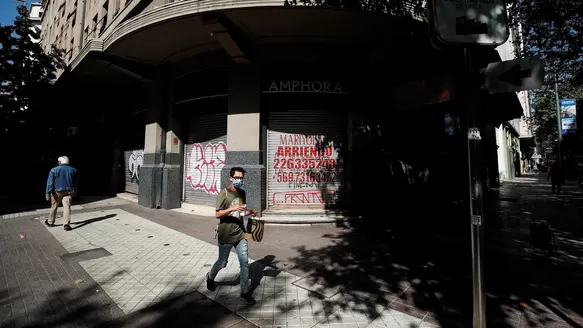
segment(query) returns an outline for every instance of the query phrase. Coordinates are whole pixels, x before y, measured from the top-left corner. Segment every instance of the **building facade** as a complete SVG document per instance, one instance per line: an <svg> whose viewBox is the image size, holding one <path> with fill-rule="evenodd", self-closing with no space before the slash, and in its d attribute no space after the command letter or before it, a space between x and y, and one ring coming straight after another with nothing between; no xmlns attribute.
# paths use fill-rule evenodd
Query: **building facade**
<svg viewBox="0 0 583 328"><path fill-rule="evenodd" d="M509 180L521 175L529 166L530 162L530 158L534 153L534 144L531 130L527 122L530 112L530 106L529 95L527 91L516 92L522 111L522 116L506 122L495 128L498 160L498 177L500 181ZM521 32L520 27L511 30L510 36L506 43L496 48L502 60L506 61L516 59L516 54L522 52L522 44L518 36Z"/></svg>
<svg viewBox="0 0 583 328"><path fill-rule="evenodd" d="M84 188L107 192L137 193L140 205L155 208L188 207L195 211L212 214L216 196L227 184L229 167L240 166L247 170L246 187L249 207L260 209L260 216L276 218L304 215L320 216L343 215L348 208L359 207L386 178L395 186L412 179L398 179L397 169L413 176L428 171L445 181L460 153L457 148L465 138L457 127L447 130L447 124L460 121L460 113L445 76L461 65L461 51L439 52L431 46L423 13L406 1L384 14L315 6L294 6L282 1L226 1L54 0L43 3L43 45L59 44L67 53L68 67L56 81L62 91L51 106L68 114L61 122L63 134L59 142L72 159L77 159L80 172L86 172ZM414 86L397 97L394 92L404 85ZM484 95L491 105L505 101ZM438 83L415 83L437 77ZM392 192L391 197L401 197L403 192ZM402 103L415 104L405 108Z"/></svg>

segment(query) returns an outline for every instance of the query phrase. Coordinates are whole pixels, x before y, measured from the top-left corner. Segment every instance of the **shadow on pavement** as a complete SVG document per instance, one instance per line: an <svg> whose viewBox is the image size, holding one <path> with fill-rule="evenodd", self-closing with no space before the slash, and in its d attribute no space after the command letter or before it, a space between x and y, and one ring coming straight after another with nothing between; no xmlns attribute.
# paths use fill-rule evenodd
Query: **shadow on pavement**
<svg viewBox="0 0 583 328"><path fill-rule="evenodd" d="M4 197L0 198L0 215L4 215L37 210L50 210L50 203L43 198L26 197L29 195L23 195L18 197ZM117 198L110 196L79 196L72 199L72 206L89 204L100 201ZM62 205L58 206L62 208Z"/></svg>
<svg viewBox="0 0 583 328"><path fill-rule="evenodd" d="M117 214L110 214L103 216L89 219L82 221L75 222L71 222L71 226L72 224L74 226L72 230L78 229L86 225L96 222L102 221L117 216Z"/></svg>
<svg viewBox="0 0 583 328"><path fill-rule="evenodd" d="M468 236L464 231L453 231L452 225L440 227L430 223L441 219L436 208L398 212L399 221L386 225L377 220L364 218L354 221L336 234L323 236L334 240L334 245L313 249L304 246L296 248L299 254L293 260L296 267L310 272L328 287L342 288L353 304L327 299L329 305L360 312L368 318L376 318L384 306L412 315L443 327L470 327L472 310L471 294L472 290ZM583 243L579 237L583 196L565 186L565 195L553 196L546 181L528 175L505 184L498 190L490 194L485 205L485 257L487 300L487 321L489 327L581 327L583 311ZM539 220L550 221L557 242L558 260L536 250L530 254L530 223ZM447 211L448 221L464 220L466 211L460 208L459 212ZM379 216L386 218L395 217L395 213L383 213Z"/></svg>
<svg viewBox="0 0 583 328"><path fill-rule="evenodd" d="M90 284L83 287L75 286L64 288L50 292L47 299L39 305L40 312L35 313L33 317L14 315L14 321L0 324L1 328L16 327L32 328L51 327L132 327L228 327L237 328L257 327L196 291L175 297L169 297L163 300L154 301L147 307L126 315L113 303L104 303L100 298L98 293L105 293L98 284ZM20 297L26 302L34 302L34 298L29 295L21 295L13 294L3 289L0 293L0 306L6 304L9 298L16 298ZM67 311L63 311L63 307L67 307ZM9 318L10 312L4 317Z"/></svg>

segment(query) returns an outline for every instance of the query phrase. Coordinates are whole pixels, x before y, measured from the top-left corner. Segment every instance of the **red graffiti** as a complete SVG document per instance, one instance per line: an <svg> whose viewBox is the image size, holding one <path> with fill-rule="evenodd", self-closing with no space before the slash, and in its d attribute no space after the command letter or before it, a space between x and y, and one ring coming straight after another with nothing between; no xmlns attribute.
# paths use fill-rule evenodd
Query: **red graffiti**
<svg viewBox="0 0 583 328"><path fill-rule="evenodd" d="M187 159L186 172L186 179L194 190L201 190L207 193L214 194L218 194L220 187L220 181L222 168L224 167L227 148L225 143L219 142L215 144L208 143L205 145L199 143L193 144L190 154Z"/></svg>
<svg viewBox="0 0 583 328"><path fill-rule="evenodd" d="M329 190L325 192L328 196L323 196L321 190L311 190L309 191L299 191L279 192L273 193L272 200L272 205L300 206L319 205L323 205L325 202L325 198L329 197L333 201L336 197L336 190Z"/></svg>

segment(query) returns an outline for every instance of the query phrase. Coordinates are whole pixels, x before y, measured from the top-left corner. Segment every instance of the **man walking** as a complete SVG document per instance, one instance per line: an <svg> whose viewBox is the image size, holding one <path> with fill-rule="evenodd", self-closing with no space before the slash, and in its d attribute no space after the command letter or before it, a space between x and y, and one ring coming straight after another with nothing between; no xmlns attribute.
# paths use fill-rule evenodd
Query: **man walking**
<svg viewBox="0 0 583 328"><path fill-rule="evenodd" d="M219 256L217 260L206 277L207 290L215 291L215 278L220 270L226 267L231 248L235 248L240 264L240 276L241 298L248 304L255 304L255 300L251 295L249 288L248 242L245 238L245 230L242 218L246 215L256 215L257 211L253 210L247 210L245 205L246 197L244 190L240 189L243 185L245 170L240 167L234 167L230 169L230 178L231 184L218 194L216 205L216 218L220 220L217 228L217 232L219 248Z"/></svg>
<svg viewBox="0 0 583 328"><path fill-rule="evenodd" d="M63 222L65 231L70 231L71 199L75 194L77 183L77 170L69 165L69 160L67 156L62 156L58 158L58 166L50 170L47 182L46 191L46 200L51 202L51 207L49 217L44 223L51 228L54 224L60 202L63 204Z"/></svg>
<svg viewBox="0 0 583 328"><path fill-rule="evenodd" d="M557 159L551 166L549 172L547 176L547 181L550 177L551 180L552 190L553 195L556 191L557 195L561 193L561 187L563 180L562 174L559 161Z"/></svg>

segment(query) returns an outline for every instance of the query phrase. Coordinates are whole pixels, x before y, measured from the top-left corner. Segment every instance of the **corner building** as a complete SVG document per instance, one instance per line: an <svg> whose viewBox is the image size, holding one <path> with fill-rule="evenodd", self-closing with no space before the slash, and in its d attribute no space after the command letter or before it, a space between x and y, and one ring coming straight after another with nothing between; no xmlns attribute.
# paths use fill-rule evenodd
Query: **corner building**
<svg viewBox="0 0 583 328"><path fill-rule="evenodd" d="M444 53L434 50L429 40L424 15L415 13L411 3L403 0L395 15L317 6L291 6L282 1L258 0L223 1L219 0L180 1L154 0L54 0L44 2L43 45L57 44L66 50L68 67L56 81L60 91L50 108L59 113L56 142L77 164L81 172L86 172L82 183L86 191L107 193L126 192L137 194L140 205L168 209L186 206L210 214L217 195L228 182L228 169L234 165L247 169L245 187L248 193L248 207L261 209L261 216L283 217L293 215L336 213L356 205L357 195L372 194L387 175L383 153L399 154L446 176L453 151L448 152L443 113L458 115L446 78L402 91L397 102L394 93L405 84L454 71L462 62L461 52ZM511 107L513 103L504 99L490 99L493 108ZM402 101L415 104L403 110ZM484 124L496 124L497 117Z"/></svg>

